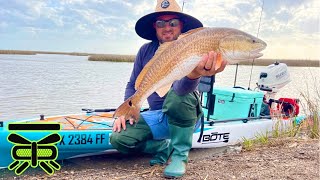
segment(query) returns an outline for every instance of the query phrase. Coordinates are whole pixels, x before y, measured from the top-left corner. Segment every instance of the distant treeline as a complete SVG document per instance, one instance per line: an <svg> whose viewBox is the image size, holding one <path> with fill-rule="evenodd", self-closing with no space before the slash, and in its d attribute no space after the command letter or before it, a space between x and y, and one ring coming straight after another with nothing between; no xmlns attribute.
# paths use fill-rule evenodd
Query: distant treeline
<svg viewBox="0 0 320 180"><path fill-rule="evenodd" d="M38 51L34 51L12 50L0 50L0 54L18 54L25 55L46 54L61 54L66 55L85 56L89 56L88 60L91 61L102 61L121 62L133 62L135 58L135 55L127 55L105 54L84 53L72 52L58 52ZM255 66L266 66L271 64L275 62L275 61L279 61L283 63L285 63L289 66L314 67L320 67L320 61L318 60L296 59L282 59L284 60L278 59L257 59L253 62ZM242 65L251 65L253 61L243 61L238 64Z"/></svg>
<svg viewBox="0 0 320 180"><path fill-rule="evenodd" d="M123 55L107 54L101 54L97 55L93 55L89 56L88 60L91 61L103 61L120 62L134 62L135 56L136 55Z"/></svg>
<svg viewBox="0 0 320 180"><path fill-rule="evenodd" d="M257 59L254 61L254 65L257 66L267 66L277 61L282 62L280 63L285 63L289 66L311 67L319 67L320 65L320 61L318 60L291 60L287 59L283 60L267 59ZM135 58L135 56L133 55L115 55L101 54L99 55L91 55L88 60L93 61L104 61L123 62L133 62ZM252 65L252 61L243 61L238 64L242 65Z"/></svg>
<svg viewBox="0 0 320 180"><path fill-rule="evenodd" d="M0 54L12 54L23 55L27 55L44 54L59 54L66 55L83 56L88 56L93 54L86 53L70 52L57 52L41 51L33 51L17 50L0 50Z"/></svg>
<svg viewBox="0 0 320 180"><path fill-rule="evenodd" d="M277 61L283 63L287 64L289 66L307 67L320 67L320 61L318 60L310 60L300 59L302 60L294 59L282 59L284 60L278 59L257 59L254 61L254 65L259 66L267 66ZM252 61L243 61L238 64L242 65L252 65Z"/></svg>

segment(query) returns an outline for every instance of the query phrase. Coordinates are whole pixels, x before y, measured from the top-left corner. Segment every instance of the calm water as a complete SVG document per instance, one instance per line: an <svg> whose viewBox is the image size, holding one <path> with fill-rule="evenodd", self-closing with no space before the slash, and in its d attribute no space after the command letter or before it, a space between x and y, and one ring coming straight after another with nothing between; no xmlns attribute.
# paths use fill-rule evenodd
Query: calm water
<svg viewBox="0 0 320 180"><path fill-rule="evenodd" d="M94 62L87 60L87 57L81 56L55 55L40 54L38 55L0 55L0 120L37 117L41 114L50 115L58 115L65 114L80 113L82 108L115 108L122 102L125 87L132 69L132 63ZM319 67L314 68L296 67L288 67L292 80L289 84L280 90L276 97L295 97L301 99L300 92L310 95L310 99L319 98L315 91L315 85L319 90ZM236 66L229 65L226 70L217 76L215 86L233 86ZM238 70L237 85L248 88L251 69L251 66L240 66ZM260 70L264 67L254 66L251 84L251 88L254 88L259 76Z"/></svg>

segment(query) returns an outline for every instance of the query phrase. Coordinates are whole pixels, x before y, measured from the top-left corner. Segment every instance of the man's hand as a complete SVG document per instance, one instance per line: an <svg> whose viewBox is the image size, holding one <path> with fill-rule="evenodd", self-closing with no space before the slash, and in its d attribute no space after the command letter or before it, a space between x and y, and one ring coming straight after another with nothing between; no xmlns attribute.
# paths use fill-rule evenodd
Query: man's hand
<svg viewBox="0 0 320 180"><path fill-rule="evenodd" d="M224 70L227 64L227 61L223 60L222 61L222 57L220 53L219 54L213 51L210 51L208 54L204 55L196 68L189 74L186 76L190 79L196 79L202 76L211 76L216 74ZM220 62L222 64L219 66ZM216 70L216 66L218 67Z"/></svg>
<svg viewBox="0 0 320 180"><path fill-rule="evenodd" d="M119 132L122 130L120 129L126 130L126 121L127 121L124 116L120 116L120 117L114 120L113 129L114 132ZM134 124L134 119L130 119L129 121L131 126L132 125Z"/></svg>

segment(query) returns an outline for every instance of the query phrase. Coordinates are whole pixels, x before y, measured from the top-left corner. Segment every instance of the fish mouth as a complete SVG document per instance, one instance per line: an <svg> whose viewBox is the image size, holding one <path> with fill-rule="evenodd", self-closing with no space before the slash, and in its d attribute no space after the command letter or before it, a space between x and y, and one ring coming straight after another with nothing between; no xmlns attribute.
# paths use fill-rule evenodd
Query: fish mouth
<svg viewBox="0 0 320 180"><path fill-rule="evenodd" d="M238 48L232 48L234 49L220 47L220 52L222 52L224 57L230 64L234 64L239 62L242 61L246 61L259 58L263 56L263 53L260 51L264 51L262 50L266 49L267 45L265 42L258 40L256 40L256 44L251 46L250 49L246 48L242 49L241 48L237 49Z"/></svg>
<svg viewBox="0 0 320 180"><path fill-rule="evenodd" d="M261 47L256 49L250 52L250 57L253 58L259 58L263 56L263 53L260 51L263 51L266 47L267 46L263 46Z"/></svg>
<svg viewBox="0 0 320 180"><path fill-rule="evenodd" d="M231 52L223 51L225 57L230 64L234 64L239 62L242 61L246 61L259 58L263 56L263 54L264 53L260 52L266 48L262 47L248 52L234 51Z"/></svg>
<svg viewBox="0 0 320 180"><path fill-rule="evenodd" d="M259 58L263 56L263 53L256 53L254 54L249 56L252 56L252 58Z"/></svg>

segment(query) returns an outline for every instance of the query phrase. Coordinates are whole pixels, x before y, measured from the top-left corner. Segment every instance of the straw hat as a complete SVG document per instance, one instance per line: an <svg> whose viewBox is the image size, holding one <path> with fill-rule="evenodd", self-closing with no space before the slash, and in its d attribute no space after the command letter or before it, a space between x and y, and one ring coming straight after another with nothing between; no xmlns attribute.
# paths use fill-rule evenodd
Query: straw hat
<svg viewBox="0 0 320 180"><path fill-rule="evenodd" d="M155 12L146 15L140 18L137 22L135 28L137 34L141 37L148 40L155 40L157 39L156 32L153 26L154 21L155 22L156 18L162 15L176 15L180 18L179 19L183 21L184 26L182 30L182 33L186 32L189 30L203 26L201 22L197 19L191 16L184 13L182 13L181 9L175 0L157 0L157 3L156 7Z"/></svg>

